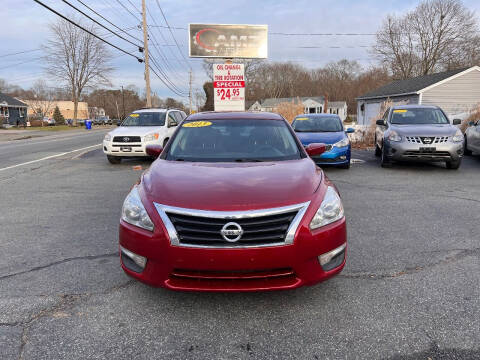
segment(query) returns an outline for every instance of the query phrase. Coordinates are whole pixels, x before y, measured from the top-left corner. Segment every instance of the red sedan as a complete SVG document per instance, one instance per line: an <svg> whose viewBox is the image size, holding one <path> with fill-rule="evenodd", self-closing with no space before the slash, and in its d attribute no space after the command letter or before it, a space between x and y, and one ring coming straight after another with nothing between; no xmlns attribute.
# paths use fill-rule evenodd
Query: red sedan
<svg viewBox="0 0 480 360"><path fill-rule="evenodd" d="M207 113L190 115L178 128L164 149L157 145L148 147L149 154L158 158L143 175L139 184L132 189L123 205L119 234L120 252L122 268L130 276L149 285L178 290L209 291L247 291L289 289L317 283L340 273L345 264L347 237L343 206L336 188L310 158L325 151L325 144L310 144L305 150L287 121L278 114L237 112Z"/></svg>

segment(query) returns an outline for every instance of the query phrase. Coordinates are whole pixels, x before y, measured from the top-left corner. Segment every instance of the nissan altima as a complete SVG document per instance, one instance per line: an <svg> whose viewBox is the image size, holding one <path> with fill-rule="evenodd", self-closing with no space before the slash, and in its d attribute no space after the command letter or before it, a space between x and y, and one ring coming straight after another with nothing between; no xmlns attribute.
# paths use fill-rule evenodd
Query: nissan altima
<svg viewBox="0 0 480 360"><path fill-rule="evenodd" d="M343 205L336 187L315 164L310 157L319 155L325 151L325 144L313 143L304 148L285 119L278 114L239 112L208 112L192 115L182 122L164 149L159 145L147 145L148 154L157 158L124 200L120 223L119 238L121 266L128 275L149 285L177 290L206 291L244 291L290 289L317 283L338 274L345 265L347 245L346 224Z"/></svg>

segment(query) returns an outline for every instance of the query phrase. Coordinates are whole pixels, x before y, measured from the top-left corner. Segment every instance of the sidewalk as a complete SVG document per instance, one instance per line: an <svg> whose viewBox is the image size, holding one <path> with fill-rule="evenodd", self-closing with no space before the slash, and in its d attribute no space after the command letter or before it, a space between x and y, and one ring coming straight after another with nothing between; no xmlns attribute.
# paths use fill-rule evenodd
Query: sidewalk
<svg viewBox="0 0 480 360"><path fill-rule="evenodd" d="M86 129L81 127L77 127L70 130L57 131L53 130L41 130L19 129L0 129L0 143L5 142L17 140L23 140L42 137L50 137L54 135L65 135L69 136L73 135L84 134L88 132L94 132L104 130L108 130L110 127L103 127L93 128L87 131Z"/></svg>

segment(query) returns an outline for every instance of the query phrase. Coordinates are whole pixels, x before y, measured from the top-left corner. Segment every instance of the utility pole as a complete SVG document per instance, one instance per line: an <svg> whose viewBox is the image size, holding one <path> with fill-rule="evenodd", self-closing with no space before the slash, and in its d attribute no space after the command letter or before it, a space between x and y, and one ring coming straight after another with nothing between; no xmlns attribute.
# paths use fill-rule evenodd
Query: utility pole
<svg viewBox="0 0 480 360"><path fill-rule="evenodd" d="M189 75L189 109L191 115L192 113L192 71L190 68Z"/></svg>
<svg viewBox="0 0 480 360"><path fill-rule="evenodd" d="M122 84L121 88L122 90L122 104L123 112L121 121L122 120L125 118L125 108L124 93L124 89Z"/></svg>
<svg viewBox="0 0 480 360"><path fill-rule="evenodd" d="M145 71L146 91L146 107L151 109L150 80L149 62L148 43L147 25L146 18L146 7L145 0L142 0L142 16L144 44Z"/></svg>

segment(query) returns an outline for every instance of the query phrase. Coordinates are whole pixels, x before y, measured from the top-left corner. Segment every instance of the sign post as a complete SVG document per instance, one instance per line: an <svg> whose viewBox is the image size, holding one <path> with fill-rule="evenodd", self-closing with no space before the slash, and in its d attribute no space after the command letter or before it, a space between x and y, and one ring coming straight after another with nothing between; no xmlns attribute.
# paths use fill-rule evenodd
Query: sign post
<svg viewBox="0 0 480 360"><path fill-rule="evenodd" d="M214 80L213 84L214 92L214 111L245 111L245 87L244 64L239 64L227 63L225 64L213 64L213 76Z"/></svg>

